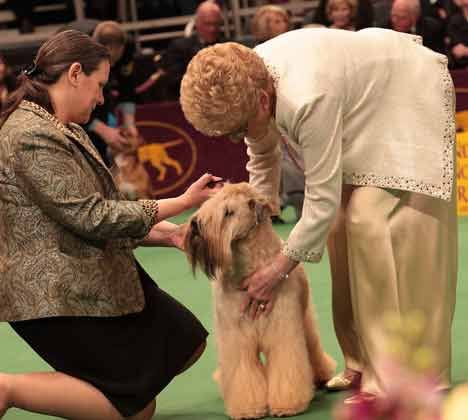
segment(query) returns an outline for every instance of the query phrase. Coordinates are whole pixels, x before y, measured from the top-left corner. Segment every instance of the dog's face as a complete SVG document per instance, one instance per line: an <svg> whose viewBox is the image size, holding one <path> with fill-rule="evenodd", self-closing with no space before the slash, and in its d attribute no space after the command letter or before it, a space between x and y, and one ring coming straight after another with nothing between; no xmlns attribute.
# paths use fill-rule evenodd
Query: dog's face
<svg viewBox="0 0 468 420"><path fill-rule="evenodd" d="M185 239L185 249L194 272L198 264L209 277L214 277L218 268L225 269L232 264L232 257L233 245L250 237L261 222L270 222L271 208L266 199L247 183L227 184L213 197L206 201L194 215L190 218Z"/></svg>

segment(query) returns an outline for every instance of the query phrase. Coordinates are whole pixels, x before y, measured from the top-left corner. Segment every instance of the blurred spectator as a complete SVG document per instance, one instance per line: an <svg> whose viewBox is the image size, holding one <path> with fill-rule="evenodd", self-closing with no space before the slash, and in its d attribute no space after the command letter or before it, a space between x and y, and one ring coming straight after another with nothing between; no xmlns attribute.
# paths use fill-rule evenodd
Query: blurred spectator
<svg viewBox="0 0 468 420"><path fill-rule="evenodd" d="M94 19L79 19L70 22L60 28L56 33L60 32L73 29L85 33L91 37L96 27L101 21Z"/></svg>
<svg viewBox="0 0 468 420"><path fill-rule="evenodd" d="M16 19L16 24L20 33L29 33L34 31L33 17L33 13L37 0L7 0L6 5L15 15Z"/></svg>
<svg viewBox="0 0 468 420"><path fill-rule="evenodd" d="M53 23L65 22L74 18L74 9L73 0L6 0L6 7L10 9L15 15L16 25L20 33L29 33L34 32L36 25L47 25ZM60 7L56 10L43 11L36 14L35 9L39 6L46 6L51 4L64 5L64 10Z"/></svg>
<svg viewBox="0 0 468 420"><path fill-rule="evenodd" d="M157 18L178 16L185 15L190 15L194 13L198 5L199 1L195 0L143 0L140 5L139 14L141 17L146 16L150 18Z"/></svg>
<svg viewBox="0 0 468 420"><path fill-rule="evenodd" d="M372 3L374 15L374 26L379 27L385 28L390 20L390 15L392 4L392 0L372 0Z"/></svg>
<svg viewBox="0 0 468 420"><path fill-rule="evenodd" d="M450 0L420 0L421 14L423 16L430 16L435 19L445 22L448 17L448 13L447 11L450 7Z"/></svg>
<svg viewBox="0 0 468 420"><path fill-rule="evenodd" d="M271 4L259 7L254 15L251 23L252 41L245 40L246 46L250 43L254 46L286 32L290 29L290 20L288 12L280 6ZM282 148L281 175L280 196L280 204L282 209L290 205L294 207L296 215L299 218L302 212L302 206L304 198L304 178L303 174L292 159L287 148L283 143ZM274 224L285 223L279 216L271 216Z"/></svg>
<svg viewBox="0 0 468 420"><path fill-rule="evenodd" d="M275 5L266 5L258 8L253 17L251 24L251 32L254 38L255 44L263 42L287 31L290 29L290 24L289 15L286 10L279 6Z"/></svg>
<svg viewBox="0 0 468 420"><path fill-rule="evenodd" d="M355 31L356 27L355 23L357 10L357 0L328 0L326 10L327 18L331 23L329 27L331 28L349 30Z"/></svg>
<svg viewBox="0 0 468 420"><path fill-rule="evenodd" d="M304 197L304 188L305 182L303 173L294 155L292 155L285 142L282 146L281 177L280 192L280 204L282 209L290 205L294 208L297 220L301 217ZM270 4L259 7L253 17L251 24L251 30L253 38L252 46L266 41L286 32L290 29L290 18L288 13L283 7L276 5ZM272 216L273 223L278 224L286 223L280 216Z"/></svg>
<svg viewBox="0 0 468 420"><path fill-rule="evenodd" d="M447 30L447 35L449 42L449 54L451 67L458 68L466 67L468 63L468 0L459 0L458 2L461 10L460 12L450 17Z"/></svg>
<svg viewBox="0 0 468 420"><path fill-rule="evenodd" d="M355 21L355 29L357 30L373 26L374 16L373 6L370 0L357 0L357 9ZM332 24L327 16L327 0L320 0L317 9L310 12L304 16L303 25L316 24L324 25L329 27Z"/></svg>
<svg viewBox="0 0 468 420"><path fill-rule="evenodd" d="M111 20L117 18L117 1L113 0L101 0L97 1L86 1L85 13L87 17L91 19L104 20Z"/></svg>
<svg viewBox="0 0 468 420"><path fill-rule="evenodd" d="M420 35L423 39L423 44L429 48L442 53L444 52L443 25L440 21L430 16L421 16L421 6L419 0L394 0L391 11L390 22L390 28L396 31Z"/></svg>
<svg viewBox="0 0 468 420"><path fill-rule="evenodd" d="M94 110L87 129L90 137L106 164L110 165L111 160L108 154L108 149L123 151L128 148L129 142L122 134L119 124L127 129L131 136L138 137L138 132L135 125L135 115L136 87L133 62L135 45L118 23L111 21L105 21L98 24L94 30L93 37L96 41L107 47L111 56L111 68L108 82L104 88L105 103Z"/></svg>
<svg viewBox="0 0 468 420"><path fill-rule="evenodd" d="M181 80L186 70L187 65L195 54L203 48L218 42L223 42L224 38L221 32L221 27L223 22L223 18L220 6L216 2L204 1L198 7L196 11L195 22L195 31L191 36L177 39L171 42L166 51L162 53L156 63L157 69L156 73L146 82L142 85L146 89L158 90L157 98L161 100L178 100ZM139 93L143 87L139 86Z"/></svg>
<svg viewBox="0 0 468 420"><path fill-rule="evenodd" d="M2 55L0 53L0 111L2 108L4 103L9 92L13 91L15 87L15 79L11 72L10 68Z"/></svg>

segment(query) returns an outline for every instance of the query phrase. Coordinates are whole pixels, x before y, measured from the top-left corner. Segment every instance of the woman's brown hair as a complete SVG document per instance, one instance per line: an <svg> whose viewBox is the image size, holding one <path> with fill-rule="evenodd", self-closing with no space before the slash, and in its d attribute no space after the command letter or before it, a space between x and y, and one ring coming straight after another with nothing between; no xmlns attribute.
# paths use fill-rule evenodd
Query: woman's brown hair
<svg viewBox="0 0 468 420"><path fill-rule="evenodd" d="M16 110L23 99L36 103L52 114L54 113L47 88L58 81L62 74L66 72L74 62L80 63L84 73L88 76L97 69L103 60L109 60L109 53L107 49L82 32L74 30L66 30L55 35L44 43L38 51L32 65L17 77L17 89L8 96L0 116L0 128L12 112Z"/></svg>

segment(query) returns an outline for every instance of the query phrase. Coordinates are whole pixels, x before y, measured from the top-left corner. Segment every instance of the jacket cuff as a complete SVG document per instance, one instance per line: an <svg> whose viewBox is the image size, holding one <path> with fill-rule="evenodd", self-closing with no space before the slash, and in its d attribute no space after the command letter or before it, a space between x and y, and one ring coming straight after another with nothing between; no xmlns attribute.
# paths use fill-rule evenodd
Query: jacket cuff
<svg viewBox="0 0 468 420"><path fill-rule="evenodd" d="M141 204L144 211L151 221L151 223L150 227L154 226L158 221L159 205L158 201L154 200L139 200L140 205Z"/></svg>

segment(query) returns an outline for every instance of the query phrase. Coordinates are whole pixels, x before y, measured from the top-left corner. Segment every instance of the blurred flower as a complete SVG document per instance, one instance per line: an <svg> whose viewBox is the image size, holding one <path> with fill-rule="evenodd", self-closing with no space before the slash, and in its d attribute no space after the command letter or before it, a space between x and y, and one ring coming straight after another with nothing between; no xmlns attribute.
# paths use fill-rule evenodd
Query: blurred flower
<svg viewBox="0 0 468 420"><path fill-rule="evenodd" d="M441 420L441 414L442 396L438 389L438 377L431 372L434 365L435 356L432 350L423 344L426 324L424 316L421 312L415 311L402 316L395 314L385 314L379 330L374 329L378 343L382 343L375 355L375 362L380 375L385 378L385 394L379 395L375 400L358 399L358 403L350 404L342 403L335 408L334 419L339 420ZM468 402L468 389L465 397ZM459 419L463 417L452 417Z"/></svg>
<svg viewBox="0 0 468 420"><path fill-rule="evenodd" d="M468 384L464 384L455 388L448 396L443 405L442 414L442 420L458 420L466 418L468 411Z"/></svg>

